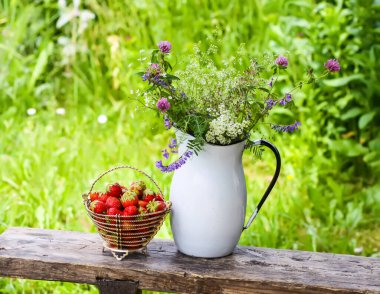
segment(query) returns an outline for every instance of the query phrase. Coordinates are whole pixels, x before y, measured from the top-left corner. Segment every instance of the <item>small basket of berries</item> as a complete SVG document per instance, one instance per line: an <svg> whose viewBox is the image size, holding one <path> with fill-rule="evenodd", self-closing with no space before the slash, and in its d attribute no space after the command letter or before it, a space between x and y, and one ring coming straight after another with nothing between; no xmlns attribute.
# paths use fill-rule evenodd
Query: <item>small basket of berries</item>
<svg viewBox="0 0 380 294"><path fill-rule="evenodd" d="M141 170L128 166L120 166L109 170L100 175L93 183L88 193L83 195L84 204L88 213L104 242L103 244L104 248L109 249L118 260L122 260L129 252L141 250L146 250L147 245L157 233L163 223L166 216L170 211L171 205L170 201L164 201L163 194L159 186L151 177ZM141 180L132 182L128 187L116 183L108 186L107 192L93 192L94 186L102 177L111 172L122 168L134 170L147 177L154 185L157 190L157 192L147 188L145 182Z"/></svg>

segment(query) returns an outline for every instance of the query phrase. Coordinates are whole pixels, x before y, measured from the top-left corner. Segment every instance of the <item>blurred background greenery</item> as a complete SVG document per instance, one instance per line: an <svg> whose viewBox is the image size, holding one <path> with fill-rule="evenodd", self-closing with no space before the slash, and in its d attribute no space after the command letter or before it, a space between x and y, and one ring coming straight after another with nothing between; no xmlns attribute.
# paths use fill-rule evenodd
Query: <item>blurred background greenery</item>
<svg viewBox="0 0 380 294"><path fill-rule="evenodd" d="M361 0L339 1L283 0L219 1L185 0L180 1L108 0L83 0L76 11L73 2L46 0L0 0L0 193L0 233L10 226L22 226L95 232L81 203L81 194L89 188L90 181L103 171L119 164L128 164L141 168L154 176L169 197L171 175L162 175L153 165L161 156L160 151L172 135L164 130L161 120L152 112L139 108L133 100L135 91L142 88L142 81L133 74L141 70L140 49L153 49L160 40L170 40L178 57L192 49L193 43L205 39L217 26L222 32L223 46L222 57L230 56L242 42L253 56L266 51L282 53L289 57L290 81L302 79L309 65L318 72L327 58L338 58L342 66L342 71L314 87L307 87L295 97L296 108L292 112L284 111L276 115L302 122L301 132L270 137L283 155L283 167L279 182L251 228L242 235L240 245L247 245L353 254L379 257L380 237L380 20L380 1ZM248 208L252 212L269 181L275 165L273 157L268 152L261 161L245 154L244 161L249 199ZM0 279L0 293L69 293L96 292L95 287L66 283ZM170 227L167 222L157 236L171 239ZM122 172L112 177L128 183L132 176Z"/></svg>

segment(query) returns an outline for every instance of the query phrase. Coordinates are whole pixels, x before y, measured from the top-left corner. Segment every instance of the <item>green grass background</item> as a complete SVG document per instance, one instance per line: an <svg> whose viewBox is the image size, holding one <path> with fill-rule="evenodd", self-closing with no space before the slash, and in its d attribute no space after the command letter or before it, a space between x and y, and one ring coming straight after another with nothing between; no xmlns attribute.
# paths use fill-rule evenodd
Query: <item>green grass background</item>
<svg viewBox="0 0 380 294"><path fill-rule="evenodd" d="M380 109L379 96L380 50L379 3L375 1L286 1L282 0L246 1L204 1L198 0L176 1L153 1L89 0L82 3L81 8L90 10L96 15L83 35L79 35L74 21L59 29L55 26L60 13L56 1L0 0L0 212L0 232L11 226L20 226L95 232L82 206L81 194L89 189L91 180L108 168L121 164L128 164L142 169L157 179L169 199L171 175L161 174L154 166L162 148L174 134L164 131L161 120L152 112L142 109L133 101L131 92L142 88L142 82L133 73L141 70L139 49L153 49L160 40L170 40L178 58L190 50L194 42L205 40L217 26L222 32L223 46L221 60L232 54L242 42L252 55L266 51L286 54L289 58L290 83L303 77L308 66L321 71L324 60L335 57L342 63L342 73L297 94L294 111L277 112L275 118L292 122L296 119L302 122L301 131L295 134L267 136L278 148L283 158L283 166L279 181L255 222L242 236L240 244L245 245L352 254L379 257L380 233ZM244 157L248 194L248 212L253 211L270 180L275 164L273 156L265 151L262 161L247 153ZM0 278L0 293L73 293L96 292L94 286ZM88 48L85 52L77 53L68 64L62 64L62 47L57 43L59 36L66 36ZM129 182L133 176L124 170L106 179ZM157 236L163 238L171 238L170 226L166 223ZM99 124L97 119L100 114L108 115L107 123ZM65 108L67 114L60 116L54 112L59 107ZM36 116L27 116L27 108L36 108Z"/></svg>

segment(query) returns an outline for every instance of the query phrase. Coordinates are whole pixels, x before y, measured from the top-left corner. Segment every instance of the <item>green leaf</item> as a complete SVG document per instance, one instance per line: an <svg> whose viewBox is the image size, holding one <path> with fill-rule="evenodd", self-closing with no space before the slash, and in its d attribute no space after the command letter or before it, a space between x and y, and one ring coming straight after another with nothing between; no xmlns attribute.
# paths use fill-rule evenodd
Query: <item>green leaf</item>
<svg viewBox="0 0 380 294"><path fill-rule="evenodd" d="M166 79L171 80L180 80L178 77L174 76L175 75L166 74Z"/></svg>
<svg viewBox="0 0 380 294"><path fill-rule="evenodd" d="M269 93L271 92L267 89L262 87L259 87L258 89L267 93Z"/></svg>
<svg viewBox="0 0 380 294"><path fill-rule="evenodd" d="M36 82L43 73L48 62L49 55L52 50L53 46L50 42L48 45L39 55L34 68L30 79L28 85L29 90L31 90L34 86Z"/></svg>
<svg viewBox="0 0 380 294"><path fill-rule="evenodd" d="M380 151L380 138L376 138L376 139L370 141L369 144L368 144L371 150L375 150Z"/></svg>
<svg viewBox="0 0 380 294"><path fill-rule="evenodd" d="M370 152L366 154L363 158L364 162L368 163L378 160L379 156L380 155L376 152Z"/></svg>
<svg viewBox="0 0 380 294"><path fill-rule="evenodd" d="M356 157L367 153L368 149L363 146L357 142L356 141L347 139L348 140L338 140L333 143L332 144L332 148L345 155L348 157Z"/></svg>
<svg viewBox="0 0 380 294"><path fill-rule="evenodd" d="M362 112L363 114L363 109L358 107L354 107L356 108L352 108L348 111L342 115L341 119L343 120L347 120L355 117L361 114Z"/></svg>
<svg viewBox="0 0 380 294"><path fill-rule="evenodd" d="M351 81L358 80L363 80L364 83L364 75L362 74L356 74L350 76L339 78L328 80L323 81L324 84L331 87L339 87L344 86L351 82Z"/></svg>
<svg viewBox="0 0 380 294"><path fill-rule="evenodd" d="M376 112L374 111L367 113L361 116L358 123L360 129L364 129L373 119L376 114Z"/></svg>
<svg viewBox="0 0 380 294"><path fill-rule="evenodd" d="M151 57L151 63L158 63L158 58L157 56L158 50L153 50Z"/></svg>
<svg viewBox="0 0 380 294"><path fill-rule="evenodd" d="M152 86L145 91L148 93L154 91L156 87L154 86Z"/></svg>
<svg viewBox="0 0 380 294"><path fill-rule="evenodd" d="M170 63L168 61L164 60L164 66L166 71L168 68L172 71L172 67Z"/></svg>

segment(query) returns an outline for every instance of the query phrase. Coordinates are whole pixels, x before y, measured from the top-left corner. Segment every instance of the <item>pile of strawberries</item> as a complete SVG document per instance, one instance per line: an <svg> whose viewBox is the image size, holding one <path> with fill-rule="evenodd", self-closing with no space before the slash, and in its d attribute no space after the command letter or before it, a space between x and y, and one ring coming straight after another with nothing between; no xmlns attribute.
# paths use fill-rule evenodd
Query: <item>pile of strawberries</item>
<svg viewBox="0 0 380 294"><path fill-rule="evenodd" d="M145 182L140 180L141 181L132 182L128 188L117 183L110 185L105 193L97 192L93 192L89 195L91 202L89 208L95 213L107 215L115 215L130 216L143 215L149 213L158 212L166 209L166 204L161 194L157 194L152 190L147 188Z"/></svg>

